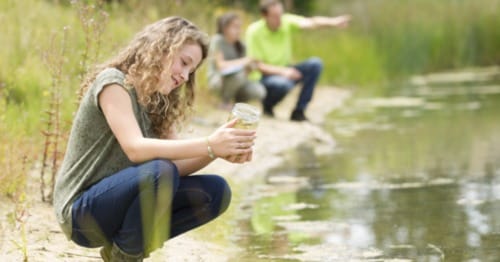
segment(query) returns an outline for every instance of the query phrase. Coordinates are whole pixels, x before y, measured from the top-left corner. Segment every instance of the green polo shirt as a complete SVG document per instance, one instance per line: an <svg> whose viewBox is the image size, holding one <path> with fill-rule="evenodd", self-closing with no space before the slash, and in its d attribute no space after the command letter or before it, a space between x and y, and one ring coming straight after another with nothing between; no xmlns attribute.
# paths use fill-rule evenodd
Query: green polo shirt
<svg viewBox="0 0 500 262"><path fill-rule="evenodd" d="M291 64L293 60L292 45L292 34L299 29L300 21L305 17L289 14L283 14L281 20L281 25L276 31L272 31L268 28L264 19L261 19L251 24L246 31L246 39L247 55L251 57L259 60L265 63L280 66L286 66Z"/></svg>

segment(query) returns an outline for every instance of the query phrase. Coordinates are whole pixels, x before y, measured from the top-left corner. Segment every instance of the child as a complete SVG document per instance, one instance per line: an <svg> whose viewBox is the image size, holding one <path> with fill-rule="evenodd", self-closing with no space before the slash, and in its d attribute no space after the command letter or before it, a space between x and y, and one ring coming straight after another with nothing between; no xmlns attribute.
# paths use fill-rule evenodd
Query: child
<svg viewBox="0 0 500 262"><path fill-rule="evenodd" d="M189 21L179 17L170 17L147 26L122 50L113 58L98 67L94 73L90 73L83 85L84 94L73 123L66 153L58 175L54 195L54 206L58 221L67 237L79 245L87 247L102 247L101 256L106 261L140 261L155 249L161 247L164 241L204 224L220 215L229 205L231 192L224 178L214 175L203 175L189 176L220 156L230 162L241 163L251 160L255 131L233 129L234 121L224 124L207 137L181 140L176 140L176 127L184 120L194 101L195 73L207 54L208 37Z"/></svg>
<svg viewBox="0 0 500 262"><path fill-rule="evenodd" d="M219 92L223 103L223 108L229 109L233 102L246 102L252 100L256 100L260 102L266 95L266 89L257 81L248 80L247 73L256 67L258 61L246 56L245 47L240 39L242 23L238 15L232 12L228 12L217 18L217 34L213 36L210 44L208 72L209 86Z"/></svg>

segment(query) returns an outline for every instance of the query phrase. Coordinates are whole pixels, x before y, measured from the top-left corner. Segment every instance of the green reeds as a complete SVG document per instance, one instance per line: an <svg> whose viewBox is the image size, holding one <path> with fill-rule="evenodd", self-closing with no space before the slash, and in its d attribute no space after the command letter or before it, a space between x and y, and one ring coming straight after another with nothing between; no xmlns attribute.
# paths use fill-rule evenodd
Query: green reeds
<svg viewBox="0 0 500 262"><path fill-rule="evenodd" d="M323 15L352 14L353 20L348 28L339 30L326 28L299 34L294 43L296 61L309 56L317 56L323 59L325 68L321 80L323 84L355 86L368 89L375 85L384 86L390 81L406 79L409 75L448 69L472 66L498 64L500 60L500 19L496 12L500 9L500 0L483 0L467 1L447 0L439 1L423 0L415 1L381 0L376 1L362 0L317 0L317 11L312 13ZM123 46L137 30L146 24L168 15L182 15L199 24L203 30L213 33L215 23L213 15L221 8L210 1L175 1L162 2L154 0L103 3L99 0L89 1L75 1L71 4L59 4L55 1L24 0L20 1L9 0L0 2L0 22L4 26L0 41L0 86L3 108L0 112L4 131L0 143L11 146L17 145L18 133L34 136L47 128L41 119L47 107L47 101L52 99L52 82L50 69L45 65L41 53L50 48L50 35L64 26L68 26L63 81L58 96L61 134L67 134L76 106L74 102L84 73L91 65L112 55L119 46ZM34 146L41 157L45 143L42 137ZM257 10L245 10L248 16L258 18ZM201 71L199 85L205 86Z"/></svg>
<svg viewBox="0 0 500 262"><path fill-rule="evenodd" d="M368 85L385 84L383 80L398 80L405 79L410 75L465 67L491 65L500 63L500 25L500 17L497 13L500 8L500 0L457 1L453 0L434 1L428 0L411 1L389 0L373 1L361 0L333 2L322 0L318 6L323 15L336 15L349 12L353 18L349 27L341 30L331 29L322 29L318 32L306 33L306 37L298 37L294 43L300 58L317 53L325 62L325 73L322 79L323 83L348 85L357 84L364 86Z"/></svg>

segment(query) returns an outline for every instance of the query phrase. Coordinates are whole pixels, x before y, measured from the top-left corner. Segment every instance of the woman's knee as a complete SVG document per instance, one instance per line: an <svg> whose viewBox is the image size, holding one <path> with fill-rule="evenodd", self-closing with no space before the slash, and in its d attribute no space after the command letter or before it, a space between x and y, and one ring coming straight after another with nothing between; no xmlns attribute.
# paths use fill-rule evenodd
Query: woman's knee
<svg viewBox="0 0 500 262"><path fill-rule="evenodd" d="M211 175L213 176L210 176L211 182L212 187L213 185L212 195L213 193L212 199L214 199L214 206L217 210L217 213L220 214L226 211L229 206L231 199L232 195L230 187L226 180L223 177L215 175Z"/></svg>
<svg viewBox="0 0 500 262"><path fill-rule="evenodd" d="M264 99L266 95L267 92L264 86L259 83L255 82L251 82L249 81L243 88L238 97L237 96L237 100L242 101L254 100L258 100L259 101Z"/></svg>
<svg viewBox="0 0 500 262"><path fill-rule="evenodd" d="M262 100L266 97L267 93L267 91L263 85L259 84L255 84L255 98L258 100Z"/></svg>
<svg viewBox="0 0 500 262"><path fill-rule="evenodd" d="M156 159L142 165L137 168L139 168L140 182L143 188L148 184L150 184L156 189L161 185L168 185L168 187L172 187L177 188L179 184L179 174L176 165L172 161L163 159Z"/></svg>
<svg viewBox="0 0 500 262"><path fill-rule="evenodd" d="M160 160L153 160L156 161L157 169L159 177L158 179L161 180L166 180L165 182L171 184L176 188L178 187L179 183L180 176L176 165L170 160L162 159L158 159Z"/></svg>

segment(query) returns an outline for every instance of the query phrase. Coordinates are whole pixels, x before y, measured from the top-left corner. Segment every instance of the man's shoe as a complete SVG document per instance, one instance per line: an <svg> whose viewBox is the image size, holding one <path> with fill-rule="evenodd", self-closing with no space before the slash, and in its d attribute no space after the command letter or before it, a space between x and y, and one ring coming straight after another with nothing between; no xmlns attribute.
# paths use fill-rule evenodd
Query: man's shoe
<svg viewBox="0 0 500 262"><path fill-rule="evenodd" d="M308 120L304 114L304 111L302 110L294 110L291 115L290 119L293 121L308 121Z"/></svg>
<svg viewBox="0 0 500 262"><path fill-rule="evenodd" d="M266 116L270 117L274 117L275 116L272 108L266 107L264 106L263 110L263 114Z"/></svg>

